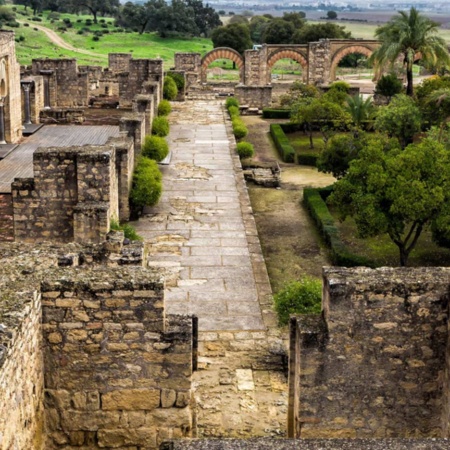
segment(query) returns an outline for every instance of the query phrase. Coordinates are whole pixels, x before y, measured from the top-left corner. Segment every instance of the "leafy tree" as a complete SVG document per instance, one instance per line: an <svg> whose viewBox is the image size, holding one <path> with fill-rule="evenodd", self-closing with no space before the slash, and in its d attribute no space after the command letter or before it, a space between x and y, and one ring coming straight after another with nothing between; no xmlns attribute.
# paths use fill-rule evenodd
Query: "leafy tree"
<svg viewBox="0 0 450 450"><path fill-rule="evenodd" d="M291 86L287 94L280 96L280 102L281 106L286 107L291 107L292 105L300 100L308 98L318 98L320 95L318 88L313 85L304 83L299 81L295 81Z"/></svg>
<svg viewBox="0 0 450 450"><path fill-rule="evenodd" d="M327 19L332 20L338 19L337 18L338 16L336 12L331 10L329 11L327 11Z"/></svg>
<svg viewBox="0 0 450 450"><path fill-rule="evenodd" d="M235 50L241 54L243 54L245 50L252 47L252 43L248 26L244 24L230 24L232 25L222 26L217 28L212 32L211 37L214 47L214 48L221 47L229 47Z"/></svg>
<svg viewBox="0 0 450 450"><path fill-rule="evenodd" d="M304 19L305 15L304 13L294 12L285 12L283 15L282 19L286 21L291 22L294 26L296 30L301 28L305 24L305 20Z"/></svg>
<svg viewBox="0 0 450 450"><path fill-rule="evenodd" d="M252 41L259 44L263 43L262 38L266 28L271 20L263 16L255 16L251 18L249 25L250 34Z"/></svg>
<svg viewBox="0 0 450 450"><path fill-rule="evenodd" d="M402 83L394 73L390 73L392 74L383 75L378 81L375 88L375 94L387 97L389 103L391 98L396 95L401 93L403 89Z"/></svg>
<svg viewBox="0 0 450 450"><path fill-rule="evenodd" d="M321 133L325 144L332 134L336 133L337 131L346 129L351 121L349 114L338 104L326 98L321 98L309 98L301 99L293 105L291 112L291 122L299 124L304 126L306 131L308 131L310 140L310 148L314 149L313 136L313 132L316 127Z"/></svg>
<svg viewBox="0 0 450 450"><path fill-rule="evenodd" d="M98 15L114 15L118 13L120 5L120 0L68 0L68 5L70 9L76 12L79 12L84 10L88 10L93 17L93 22L98 24Z"/></svg>
<svg viewBox="0 0 450 450"><path fill-rule="evenodd" d="M249 22L247 18L242 15L233 15L233 16L228 22L228 24L236 24L240 23L248 25Z"/></svg>
<svg viewBox="0 0 450 450"><path fill-rule="evenodd" d="M295 31L294 23L278 18L272 20L268 25L265 30L263 37L263 41L268 44L288 44L292 42L292 38Z"/></svg>
<svg viewBox="0 0 450 450"><path fill-rule="evenodd" d="M295 32L293 38L292 43L299 44L306 44L310 42L315 42L321 39L346 39L351 38L351 32L345 30L345 27L332 23L320 23L318 24L307 24L300 29Z"/></svg>
<svg viewBox="0 0 450 450"><path fill-rule="evenodd" d="M399 94L394 97L389 105L380 108L375 119L375 129L381 132L387 133L391 137L397 137L403 149L409 144L412 143L414 135L420 130L421 124L421 112L413 99L403 94Z"/></svg>
<svg viewBox="0 0 450 450"><path fill-rule="evenodd" d="M208 4L204 5L203 4L202 0L186 0L186 6L193 9L195 23L198 30L201 35L208 36L211 31L222 24L218 13L210 6Z"/></svg>
<svg viewBox="0 0 450 450"><path fill-rule="evenodd" d="M187 6L187 4L182 0L172 0L170 3L158 9L153 22L153 30L158 32L159 35L164 38L169 36L188 35L199 35L199 31L197 27L193 8Z"/></svg>
<svg viewBox="0 0 450 450"><path fill-rule="evenodd" d="M393 17L390 21L376 30L375 35L381 42L380 46L372 55L370 59L380 71L388 64L392 64L401 56L406 69L407 83L407 87L406 92L408 96L413 96L413 65L416 55L420 52L422 61L429 67L446 66L450 65L450 58L445 40L438 35L440 25L426 17L412 6L409 12L400 11L398 16Z"/></svg>
<svg viewBox="0 0 450 450"><path fill-rule="evenodd" d="M132 2L128 2L122 7L120 17L118 21L119 24L126 28L138 28L139 34L143 34L147 27L150 23L155 13L155 9L150 1L145 4L137 4Z"/></svg>
<svg viewBox="0 0 450 450"><path fill-rule="evenodd" d="M351 162L347 175L336 183L333 194L329 198L330 202L337 206L342 220L351 215L356 223L359 236L365 238L386 233L399 249L401 267L407 265L409 255L416 245L424 229L434 223L439 223L441 227L450 228L450 177L450 155L441 144L430 139L425 139L419 144L411 144L403 151L395 149L386 152L381 143L375 140L360 151L359 157Z"/></svg>
<svg viewBox="0 0 450 450"><path fill-rule="evenodd" d="M449 96L450 92L450 76L442 76L444 77L434 76L423 81L416 89L416 95L418 103L423 115L424 122L429 126L436 125L441 126L450 116L450 100Z"/></svg>
<svg viewBox="0 0 450 450"><path fill-rule="evenodd" d="M352 119L354 126L358 129L362 128L363 124L364 124L371 120L374 114L374 107L372 101L372 96L365 99L360 94L356 94L353 96L347 96L347 105L343 107L350 115Z"/></svg>

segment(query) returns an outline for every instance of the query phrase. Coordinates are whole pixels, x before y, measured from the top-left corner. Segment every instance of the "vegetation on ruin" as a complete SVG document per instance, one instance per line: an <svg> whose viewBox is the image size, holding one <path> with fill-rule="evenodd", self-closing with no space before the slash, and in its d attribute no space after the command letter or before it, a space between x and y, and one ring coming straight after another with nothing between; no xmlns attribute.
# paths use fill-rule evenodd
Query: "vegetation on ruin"
<svg viewBox="0 0 450 450"><path fill-rule="evenodd" d="M172 109L171 105L169 101L165 99L164 99L160 101L157 108L157 112L159 116L165 116L169 115Z"/></svg>
<svg viewBox="0 0 450 450"><path fill-rule="evenodd" d="M274 296L274 301L275 309L278 315L279 324L282 326L287 325L291 314L319 314L321 309L322 283L320 279L313 278L308 276L305 276L299 280L289 283Z"/></svg>
<svg viewBox="0 0 450 450"><path fill-rule="evenodd" d="M121 231L124 233L124 237L132 241L143 241L143 238L137 233L135 229L132 225L128 223L124 223L120 224L119 220L112 219L110 223L110 230L115 231Z"/></svg>
<svg viewBox="0 0 450 450"><path fill-rule="evenodd" d="M169 134L170 126L167 117L163 116L158 116L153 119L152 124L152 134L160 137L164 137L168 135Z"/></svg>
<svg viewBox="0 0 450 450"><path fill-rule="evenodd" d="M142 148L142 155L146 157L154 160L159 162L166 158L169 152L169 147L167 142L165 138L160 136L152 135L146 135L144 141Z"/></svg>
<svg viewBox="0 0 450 450"><path fill-rule="evenodd" d="M163 91L163 98L166 100L175 100L178 94L178 89L175 81L172 77L166 76L165 78L164 76Z"/></svg>

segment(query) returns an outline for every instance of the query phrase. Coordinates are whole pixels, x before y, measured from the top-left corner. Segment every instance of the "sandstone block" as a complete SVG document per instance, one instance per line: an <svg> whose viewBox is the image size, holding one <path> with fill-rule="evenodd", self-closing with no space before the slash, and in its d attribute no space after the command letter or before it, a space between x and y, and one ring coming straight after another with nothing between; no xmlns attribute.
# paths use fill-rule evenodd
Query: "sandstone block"
<svg viewBox="0 0 450 450"><path fill-rule="evenodd" d="M121 447L134 445L139 446L145 446L145 448L157 448L156 437L157 433L155 428L138 428L136 429L103 429L98 431L98 443L100 447L119 448Z"/></svg>
<svg viewBox="0 0 450 450"><path fill-rule="evenodd" d="M160 391L157 389L124 389L122 390L117 390L103 394L102 397L102 410L152 410L159 407L160 401Z"/></svg>
<svg viewBox="0 0 450 450"><path fill-rule="evenodd" d="M171 389L162 389L161 392L161 404L162 408L170 408L175 404L177 396L176 391Z"/></svg>

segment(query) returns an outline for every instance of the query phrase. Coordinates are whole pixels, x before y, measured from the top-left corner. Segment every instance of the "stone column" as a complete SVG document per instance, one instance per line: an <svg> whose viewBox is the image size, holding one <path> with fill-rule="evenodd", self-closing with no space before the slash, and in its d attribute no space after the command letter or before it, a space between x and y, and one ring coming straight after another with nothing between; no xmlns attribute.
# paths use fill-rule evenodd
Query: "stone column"
<svg viewBox="0 0 450 450"><path fill-rule="evenodd" d="M5 101L5 97L1 97L0 100L0 144L7 144L6 140L5 139L5 110L4 112L5 104L4 106Z"/></svg>
<svg viewBox="0 0 450 450"><path fill-rule="evenodd" d="M24 79L21 83L24 93L24 110L25 116L24 125L28 125L32 124L31 117L30 91L33 81L25 80Z"/></svg>

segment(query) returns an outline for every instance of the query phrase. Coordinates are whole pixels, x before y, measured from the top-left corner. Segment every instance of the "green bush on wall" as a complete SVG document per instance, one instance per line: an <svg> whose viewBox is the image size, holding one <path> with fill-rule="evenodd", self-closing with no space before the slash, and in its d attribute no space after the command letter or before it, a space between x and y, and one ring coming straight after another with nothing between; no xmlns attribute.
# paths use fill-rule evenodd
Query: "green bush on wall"
<svg viewBox="0 0 450 450"><path fill-rule="evenodd" d="M238 139L242 139L243 138L248 134L248 130L244 123L240 117L233 117L232 120L232 124L233 132L234 136Z"/></svg>
<svg viewBox="0 0 450 450"><path fill-rule="evenodd" d="M158 105L157 112L158 116L165 116L169 115L172 109L170 102L168 100L162 99Z"/></svg>
<svg viewBox="0 0 450 450"><path fill-rule="evenodd" d="M138 160L136 167L133 174L132 187L130 194L130 204L133 209L142 211L145 206L152 206L158 203L162 192L162 175L155 161L145 157L141 156Z"/></svg>
<svg viewBox="0 0 450 450"><path fill-rule="evenodd" d="M112 219L110 223L110 230L115 231L123 231L124 235L124 237L131 240L132 241L143 241L143 237L138 234L133 226L128 223L126 223L120 224L118 220Z"/></svg>
<svg viewBox="0 0 450 450"><path fill-rule="evenodd" d="M142 154L143 156L154 160L158 162L164 159L168 155L169 151L169 147L167 142L164 137L153 135L147 135L145 138L144 143L142 147Z"/></svg>
<svg viewBox="0 0 450 450"><path fill-rule="evenodd" d="M153 119L152 126L152 134L157 136L164 137L168 135L169 133L170 128L168 120L165 116L158 116Z"/></svg>
<svg viewBox="0 0 450 450"><path fill-rule="evenodd" d="M167 100L173 100L177 97L178 91L177 85L172 77L167 76L164 78L163 91L163 98Z"/></svg>
<svg viewBox="0 0 450 450"><path fill-rule="evenodd" d="M239 142L236 147L236 150L241 160L242 159L249 158L253 156L254 154L254 147L251 143L247 142Z"/></svg>
<svg viewBox="0 0 450 450"><path fill-rule="evenodd" d="M292 282L279 291L274 297L275 309L278 315L279 325L287 325L290 314L319 314L321 310L322 283L320 279L305 276L301 280Z"/></svg>

